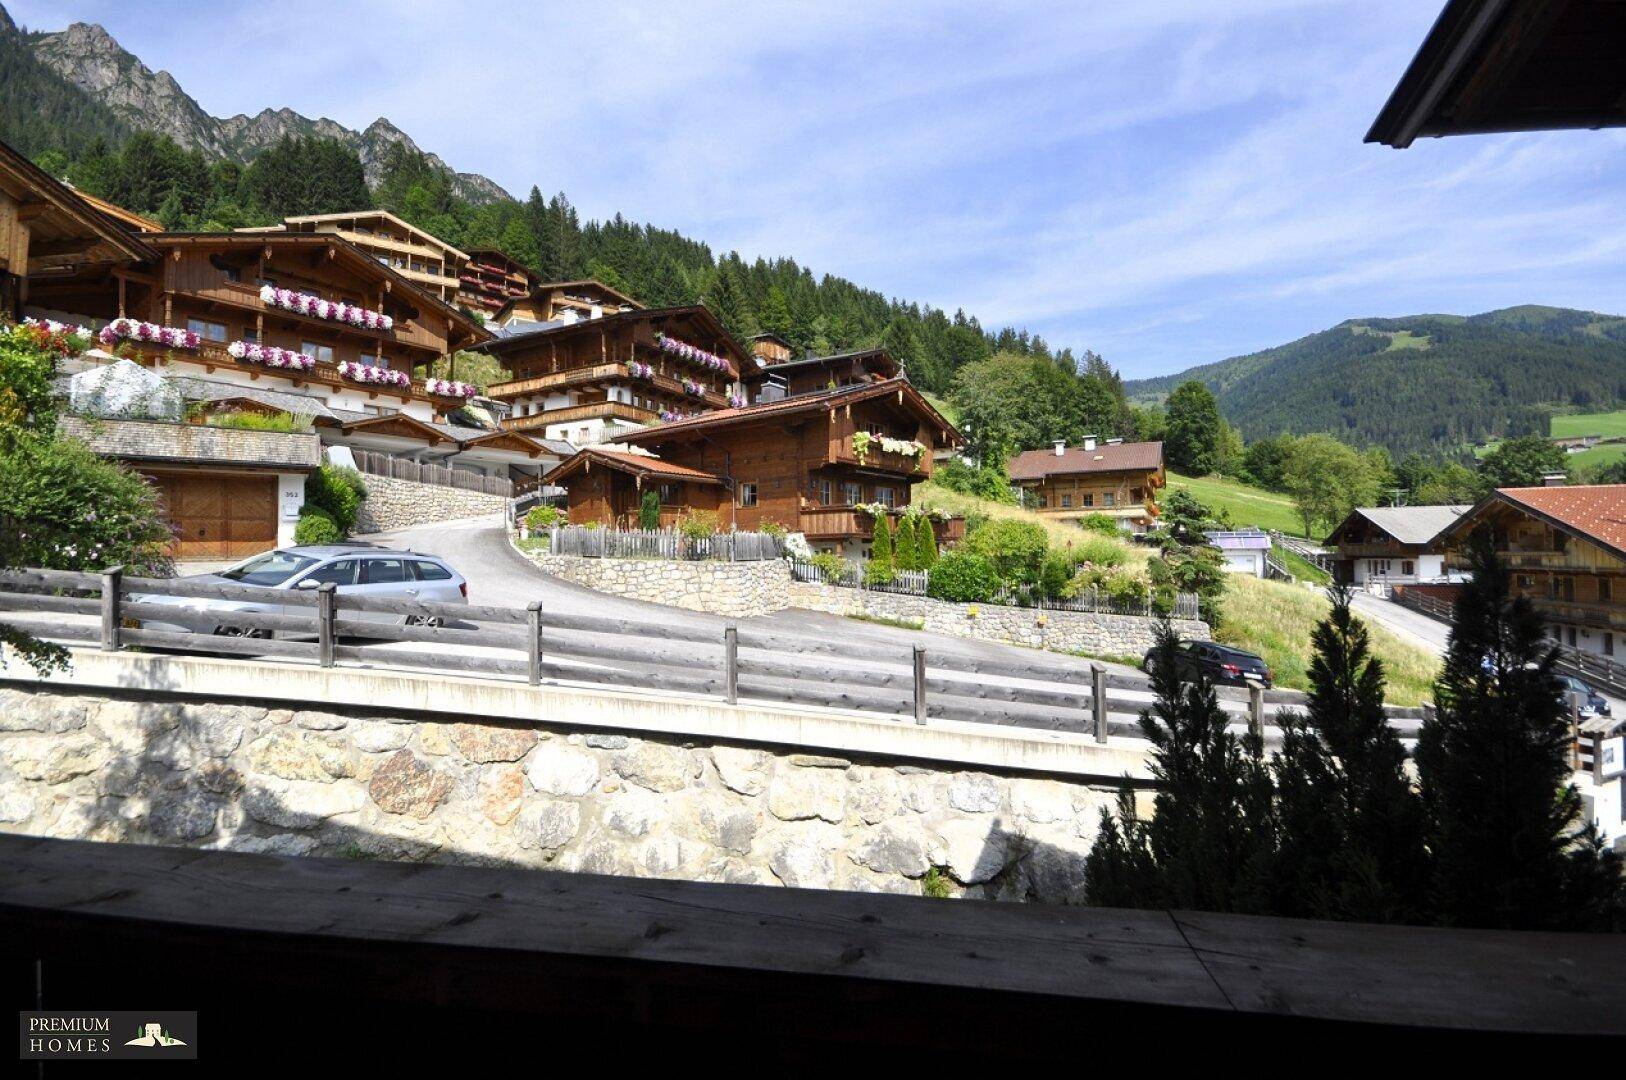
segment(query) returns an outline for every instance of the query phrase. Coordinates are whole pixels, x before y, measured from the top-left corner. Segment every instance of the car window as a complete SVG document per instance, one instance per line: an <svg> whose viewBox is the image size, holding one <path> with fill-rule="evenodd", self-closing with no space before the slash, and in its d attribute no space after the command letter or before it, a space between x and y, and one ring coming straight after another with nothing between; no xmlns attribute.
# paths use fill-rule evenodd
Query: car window
<svg viewBox="0 0 1626 1080"><path fill-rule="evenodd" d="M439 581L450 580L452 575L449 570L440 564L424 561L414 561L410 563L418 581Z"/></svg>
<svg viewBox="0 0 1626 1080"><path fill-rule="evenodd" d="M305 580L312 580L320 584L331 583L337 586L346 586L355 584L357 571L357 560L345 559L326 564L318 567L307 574Z"/></svg>
<svg viewBox="0 0 1626 1080"><path fill-rule="evenodd" d="M374 558L362 560L362 584L380 584L405 582L408 578L403 559L396 558Z"/></svg>
<svg viewBox="0 0 1626 1080"><path fill-rule="evenodd" d="M283 551L272 551L221 572L220 576L243 584L261 586L275 586L283 584L296 574L314 565L317 559Z"/></svg>

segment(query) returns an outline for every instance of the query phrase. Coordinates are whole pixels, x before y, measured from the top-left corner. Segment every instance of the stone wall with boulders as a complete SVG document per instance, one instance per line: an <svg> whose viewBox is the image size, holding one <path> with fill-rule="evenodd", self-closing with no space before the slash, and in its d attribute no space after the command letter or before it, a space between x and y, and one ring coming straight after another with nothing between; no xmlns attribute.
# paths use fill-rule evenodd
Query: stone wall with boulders
<svg viewBox="0 0 1626 1080"><path fill-rule="evenodd" d="M987 604L950 603L925 597L797 582L789 585L788 602L791 606L837 614L905 622L930 632L948 634L994 643L1021 645L1053 651L1104 656L1139 657L1154 644L1155 619L1135 616L1035 609ZM1171 624L1182 639L1210 640L1210 628L1200 620L1176 619Z"/></svg>
<svg viewBox="0 0 1626 1080"><path fill-rule="evenodd" d="M374 533L430 523L503 513L509 500L502 496L454 487L422 483L372 474L362 474L369 495L359 506L355 532Z"/></svg>
<svg viewBox="0 0 1626 1080"><path fill-rule="evenodd" d="M523 553L546 573L601 592L691 610L744 619L785 609L791 576L787 564L781 560L730 562L707 560L688 561L664 559L599 558L569 555L554 555L527 547Z"/></svg>
<svg viewBox="0 0 1626 1080"><path fill-rule="evenodd" d="M489 864L725 882L920 893L928 880L957 895L1062 902L1080 899L1085 858L1111 791L1085 782L850 756L834 756L596 731L435 721L422 713L292 710L248 704L52 690L0 689L0 830L59 837L306 855Z"/></svg>

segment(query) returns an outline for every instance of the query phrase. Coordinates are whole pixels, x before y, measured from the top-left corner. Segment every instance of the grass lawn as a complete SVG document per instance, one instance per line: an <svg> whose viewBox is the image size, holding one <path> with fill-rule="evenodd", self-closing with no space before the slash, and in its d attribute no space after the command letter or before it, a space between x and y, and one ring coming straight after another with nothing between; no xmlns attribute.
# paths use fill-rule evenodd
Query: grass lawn
<svg viewBox="0 0 1626 1080"><path fill-rule="evenodd" d="M1258 653L1266 659L1281 686L1307 690L1306 674L1311 654L1310 635L1316 623L1330 607L1323 591L1296 584L1263 581L1246 575L1229 575L1221 607L1222 617L1217 639ZM1387 698L1391 703L1413 705L1432 698L1432 683L1440 664L1436 656L1376 626L1371 628L1374 651L1384 664L1389 680ZM1033 521L1044 526L1054 547L1096 536L1075 526L1055 521L1012 505L993 503L948 490L930 482L914 487L913 498L919 504L939 507L958 514L984 514L991 517ZM1286 502L1285 498L1228 481L1205 479L1196 482ZM1150 549L1124 541L1129 564L1142 567L1154 555ZM1290 563L1289 569L1299 573L1299 566ZM1238 524L1255 524L1238 518Z"/></svg>
<svg viewBox="0 0 1626 1080"><path fill-rule="evenodd" d="M1331 583L1331 575L1318 566L1292 551L1279 546L1273 546L1272 555L1276 560L1286 567L1289 572L1302 581L1306 581L1323 586Z"/></svg>
<svg viewBox="0 0 1626 1080"><path fill-rule="evenodd" d="M1626 436L1626 410L1605 413L1552 415L1550 433L1551 437L1558 438L1597 434L1607 437Z"/></svg>
<svg viewBox="0 0 1626 1080"><path fill-rule="evenodd" d="M1267 530L1276 530L1292 536L1304 536L1303 527L1291 500L1287 496L1216 476L1192 477L1168 472L1168 490L1185 489L1215 511L1225 510L1238 528L1252 526Z"/></svg>
<svg viewBox="0 0 1626 1080"><path fill-rule="evenodd" d="M922 396L941 414L953 424L958 425L960 421L960 417L956 408L944 398L923 391Z"/></svg>
<svg viewBox="0 0 1626 1080"><path fill-rule="evenodd" d="M1221 602L1222 619L1215 636L1218 640L1260 654L1271 668L1278 686L1308 690L1307 669L1311 657L1310 634L1331 605L1320 589L1235 575L1228 579L1228 588ZM1368 622L1374 653L1383 663L1388 683L1385 699L1392 704L1414 705L1433 700L1432 684L1439 671L1439 658Z"/></svg>

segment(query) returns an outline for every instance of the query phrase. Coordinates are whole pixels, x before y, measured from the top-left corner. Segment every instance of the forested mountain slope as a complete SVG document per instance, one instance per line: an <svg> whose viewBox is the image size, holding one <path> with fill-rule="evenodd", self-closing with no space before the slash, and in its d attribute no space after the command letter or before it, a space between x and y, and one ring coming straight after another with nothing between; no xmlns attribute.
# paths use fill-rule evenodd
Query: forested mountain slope
<svg viewBox="0 0 1626 1080"><path fill-rule="evenodd" d="M1212 388L1224 414L1250 441L1280 432L1326 432L1361 446L1384 445L1398 458L1409 452L1450 453L1493 437L1546 432L1546 419L1553 411L1609 409L1626 400L1626 318L1590 312L1528 305L1468 316L1422 315L1391 319L1357 319L1278 347L1194 368L1176 375L1125 384L1131 400L1150 404L1191 378Z"/></svg>

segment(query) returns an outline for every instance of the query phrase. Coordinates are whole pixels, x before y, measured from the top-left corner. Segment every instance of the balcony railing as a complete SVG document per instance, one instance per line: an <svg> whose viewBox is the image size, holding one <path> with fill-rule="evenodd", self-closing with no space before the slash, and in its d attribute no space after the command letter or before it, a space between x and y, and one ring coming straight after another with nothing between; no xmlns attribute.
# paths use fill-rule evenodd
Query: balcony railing
<svg viewBox="0 0 1626 1080"><path fill-rule="evenodd" d="M811 538L859 537L867 539L873 537L873 519L868 513L848 507L813 507L802 509L799 516L801 531ZM929 518L939 544L953 544L964 538L965 520L956 516L945 521ZM904 508L889 510L889 515L896 520L906 512Z"/></svg>
<svg viewBox="0 0 1626 1080"><path fill-rule="evenodd" d="M862 459L854 452L849 444L844 441L836 455L836 461L845 464L852 464L864 468L914 477L923 477L927 474L930 451L918 457L911 455L883 451L873 446L867 450Z"/></svg>
<svg viewBox="0 0 1626 1080"><path fill-rule="evenodd" d="M652 424L658 420L657 413L621 402L606 401L551 410L533 416L509 418L502 423L506 429L522 431L538 429L554 424L595 419L617 419L640 424Z"/></svg>
<svg viewBox="0 0 1626 1080"><path fill-rule="evenodd" d="M263 375L285 380L296 387L311 383L367 393L377 397L396 398L404 403L413 399L438 401L445 400L426 392L421 381L414 379L410 390L398 387L361 383L342 377L335 363L319 362L309 371L270 367L233 358L220 344L205 342L196 350L169 349L156 343L126 341L121 344L121 350L127 345L133 352L132 359L139 363L152 363L165 358L201 364L209 368L227 368L243 371L256 381Z"/></svg>
<svg viewBox="0 0 1626 1080"><path fill-rule="evenodd" d="M633 378L625 363L609 363L574 369L489 385L487 395L500 400L507 400L522 396L608 382L622 383L629 386L648 385L688 402L703 402L716 408L726 407L728 399L721 393L708 388L700 398L686 392L679 380L658 373L648 378Z"/></svg>

